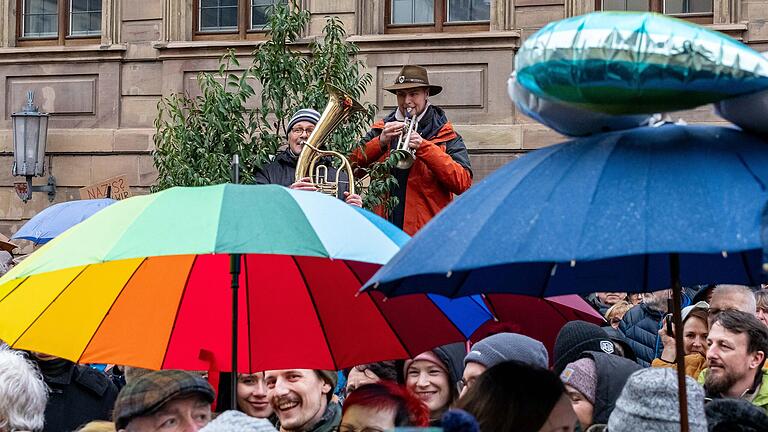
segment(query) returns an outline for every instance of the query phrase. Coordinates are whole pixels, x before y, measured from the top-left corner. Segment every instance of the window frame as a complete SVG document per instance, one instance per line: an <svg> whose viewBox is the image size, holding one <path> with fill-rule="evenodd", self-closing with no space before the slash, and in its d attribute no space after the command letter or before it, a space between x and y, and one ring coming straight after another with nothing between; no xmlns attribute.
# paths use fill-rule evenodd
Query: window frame
<svg viewBox="0 0 768 432"><path fill-rule="evenodd" d="M30 37L24 36L24 7L26 0L16 0L16 38L17 46L23 47L28 46L72 45L81 45L100 44L104 30L102 25L98 35L71 35L71 0L57 0L57 36L45 37ZM104 10L104 0L101 0L101 13L103 18Z"/></svg>
<svg viewBox="0 0 768 432"><path fill-rule="evenodd" d="M651 12L656 12L664 15L681 19L698 24L714 24L714 18L715 0L712 0L712 12L701 12L687 13L667 14L664 12L666 8L666 0L648 0L649 10ZM603 6L603 0L595 0L595 11L603 11L602 4Z"/></svg>
<svg viewBox="0 0 768 432"><path fill-rule="evenodd" d="M238 23L236 30L204 31L200 31L201 4L201 0L193 0L192 35L192 40L231 40L235 39L244 40L265 40L267 29L263 26L259 28L251 28L252 17L251 16L251 0L238 0L237 5L238 9L237 13Z"/></svg>
<svg viewBox="0 0 768 432"><path fill-rule="evenodd" d="M447 10L448 10L447 0L434 0L434 15L432 24L392 24L392 4L393 0L385 0L384 16L385 32L390 34L411 33L456 33L469 32L490 31L490 20L486 21L462 22L448 22Z"/></svg>

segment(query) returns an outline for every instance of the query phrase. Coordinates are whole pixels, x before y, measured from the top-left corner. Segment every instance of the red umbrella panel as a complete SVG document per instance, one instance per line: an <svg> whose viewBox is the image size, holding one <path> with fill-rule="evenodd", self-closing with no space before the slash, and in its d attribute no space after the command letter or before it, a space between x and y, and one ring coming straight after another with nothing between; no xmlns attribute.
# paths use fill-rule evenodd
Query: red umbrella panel
<svg viewBox="0 0 768 432"><path fill-rule="evenodd" d="M541 341L546 346L551 359L553 352L554 342L560 330L567 322L577 320L587 321L602 326L607 324L600 314L596 311L583 299L577 295L567 295L542 298L510 294L492 294L483 296L490 309L499 322L489 322L480 327L471 339L476 342L481 337L498 328L502 327Z"/></svg>

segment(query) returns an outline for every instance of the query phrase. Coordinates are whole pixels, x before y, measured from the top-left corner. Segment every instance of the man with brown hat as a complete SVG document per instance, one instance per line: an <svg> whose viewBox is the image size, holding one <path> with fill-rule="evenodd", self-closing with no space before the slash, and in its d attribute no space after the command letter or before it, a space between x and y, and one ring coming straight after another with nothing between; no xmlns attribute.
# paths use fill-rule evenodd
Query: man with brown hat
<svg viewBox="0 0 768 432"><path fill-rule="evenodd" d="M127 384L120 393L115 403L113 417L117 431L132 432L163 431L194 432L204 427L211 419L211 404L216 396L212 388L201 376L189 372L177 370L163 370L145 374Z"/></svg>
<svg viewBox="0 0 768 432"><path fill-rule="evenodd" d="M426 68L414 65L406 65L401 70L393 84L383 89L397 95L398 107L383 119L374 123L371 129L363 139L364 147L353 152L350 161L363 169L372 163L386 160L397 145L400 135L406 133L404 127L406 118L412 118L417 127L410 135L408 146L415 154L413 165L405 169L393 168L392 173L399 185L390 191L398 199L398 203L388 216L389 220L409 234L414 234L453 199L453 195L461 194L471 186L472 176L470 161L464 142L448 120L443 110L429 102L429 97L441 93L442 87L430 84ZM378 213L383 215L383 209L377 209Z"/></svg>

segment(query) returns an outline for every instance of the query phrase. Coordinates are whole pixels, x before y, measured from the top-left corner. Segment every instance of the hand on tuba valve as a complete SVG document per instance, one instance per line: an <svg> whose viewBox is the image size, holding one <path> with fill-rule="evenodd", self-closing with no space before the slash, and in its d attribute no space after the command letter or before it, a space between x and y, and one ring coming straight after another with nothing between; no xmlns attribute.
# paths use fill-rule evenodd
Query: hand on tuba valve
<svg viewBox="0 0 768 432"><path fill-rule="evenodd" d="M415 150L409 147L411 134L416 131L417 121L413 112L413 108L408 108L405 114L405 119L403 129L398 139L397 144L392 153L398 155L398 160L396 164L396 168L401 169L409 169L413 164L416 157Z"/></svg>

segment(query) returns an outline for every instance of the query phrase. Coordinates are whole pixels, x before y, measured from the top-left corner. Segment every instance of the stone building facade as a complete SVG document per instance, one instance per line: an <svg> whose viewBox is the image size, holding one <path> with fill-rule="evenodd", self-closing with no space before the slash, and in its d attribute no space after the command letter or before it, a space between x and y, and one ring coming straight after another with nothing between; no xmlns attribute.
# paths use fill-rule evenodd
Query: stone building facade
<svg viewBox="0 0 768 432"><path fill-rule="evenodd" d="M134 193L145 193L156 177L151 156L157 103L163 95L181 91L196 92L195 73L215 69L224 48L232 47L246 59L264 38L263 31L248 31L250 14L265 0L0 0L0 87L3 97L0 107L0 233L11 235L24 221L50 204L44 194L36 194L29 203L21 203L13 188L12 165L11 113L22 109L27 90L34 90L41 110L51 113L48 138L49 170L57 179L57 202L79 198L79 188L125 173ZM402 63L414 63L427 66L432 81L446 89L432 101L445 108L468 145L477 181L522 152L557 142L561 137L518 113L506 94L506 80L512 71L515 52L525 38L550 21L603 8L601 1L631 5L638 2L654 10L669 10L677 0L301 0L301 6L313 14L305 39L319 35L327 15L339 16L374 78L374 86L364 98L379 105L382 114L394 107L394 98L380 87L392 81ZM700 8L686 16L762 50L768 49L768 0L692 0L686 7ZM201 24L209 25L212 17L200 8L236 4L237 25L226 32L201 32ZM425 4L431 7L438 25L390 25L408 14L418 13ZM456 24L448 18L461 4L486 9L480 20ZM716 121L707 108L683 114L688 121ZM223 24L221 13L214 18L215 24Z"/></svg>

